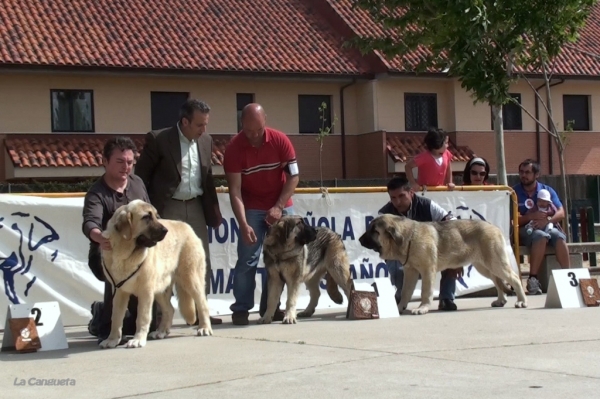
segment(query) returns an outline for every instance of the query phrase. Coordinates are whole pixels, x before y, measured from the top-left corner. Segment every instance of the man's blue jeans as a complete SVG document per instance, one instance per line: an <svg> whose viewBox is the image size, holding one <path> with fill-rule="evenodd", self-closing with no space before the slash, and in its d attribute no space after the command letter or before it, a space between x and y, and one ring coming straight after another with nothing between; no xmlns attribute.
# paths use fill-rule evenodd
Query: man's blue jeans
<svg viewBox="0 0 600 399"><path fill-rule="evenodd" d="M240 312L249 312L254 306L254 293L256 286L255 278L260 257L262 250L262 244L268 230L268 224L264 221L268 211L256 210L246 210L245 214L247 222L253 229L257 238L256 244L246 245L241 237L238 241L237 251L238 259L235 265L233 283L233 294L236 301L230 306L230 310L235 313ZM268 275L265 273L263 280L263 288L259 308L262 314L266 309L268 294L267 295ZM283 215L289 215L293 214L293 207L288 207L283 210Z"/></svg>
<svg viewBox="0 0 600 399"><path fill-rule="evenodd" d="M403 266L399 261L393 260L388 260L386 263L392 284L396 286L396 292L395 297L398 304L401 298L401 294L404 277ZM456 279L448 275L449 270L445 270L441 272L440 291L439 300L448 299L453 300L455 299Z"/></svg>

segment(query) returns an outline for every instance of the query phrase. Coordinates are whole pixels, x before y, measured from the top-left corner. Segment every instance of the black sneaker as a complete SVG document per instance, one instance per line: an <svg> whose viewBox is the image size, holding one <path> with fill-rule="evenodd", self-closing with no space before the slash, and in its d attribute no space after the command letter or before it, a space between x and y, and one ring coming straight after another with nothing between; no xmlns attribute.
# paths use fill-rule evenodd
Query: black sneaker
<svg viewBox="0 0 600 399"><path fill-rule="evenodd" d="M98 336L99 332L100 322L100 318L102 310L104 305L103 302L96 301L92 303L90 308L92 316L92 318L88 324L88 332L93 336Z"/></svg>

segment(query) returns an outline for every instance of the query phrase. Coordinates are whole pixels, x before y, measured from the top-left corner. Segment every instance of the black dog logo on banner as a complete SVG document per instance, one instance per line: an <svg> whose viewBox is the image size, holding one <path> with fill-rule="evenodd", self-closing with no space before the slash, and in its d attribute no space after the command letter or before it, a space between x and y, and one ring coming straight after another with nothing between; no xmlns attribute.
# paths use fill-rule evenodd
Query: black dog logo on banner
<svg viewBox="0 0 600 399"><path fill-rule="evenodd" d="M15 287L15 276L19 274L23 275L29 272L31 268L33 260L33 253L48 243L59 240L59 236L55 229L48 223L36 216L33 216L34 221L30 222L29 230L27 237L17 222L12 223L10 228L19 234L19 247L7 257L0 257L0 269L3 273L5 293L9 301L14 304L20 303ZM34 226L38 226L38 230L44 227L49 233L43 236L36 242L34 240ZM38 277L34 276L27 284L23 295L28 296L29 291ZM20 212L15 212L10 215L22 218L29 218L31 214ZM23 241L27 240L27 248L30 253L27 260L25 258ZM58 254L58 250L55 250L50 257L51 261L55 260ZM5 218L0 216L0 229L7 227L3 223Z"/></svg>

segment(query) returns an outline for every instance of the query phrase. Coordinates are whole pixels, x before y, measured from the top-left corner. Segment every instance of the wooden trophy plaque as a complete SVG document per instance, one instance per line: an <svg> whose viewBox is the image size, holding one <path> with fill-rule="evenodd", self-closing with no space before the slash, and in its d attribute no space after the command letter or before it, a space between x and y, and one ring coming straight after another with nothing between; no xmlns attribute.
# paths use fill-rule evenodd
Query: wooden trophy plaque
<svg viewBox="0 0 600 399"><path fill-rule="evenodd" d="M587 307L600 306L600 288L597 279L593 278L588 279L579 279L580 286L583 299Z"/></svg>
<svg viewBox="0 0 600 399"><path fill-rule="evenodd" d="M41 348L41 343L35 323L34 318L14 318L10 320L10 327L15 343L15 349L19 352L34 352Z"/></svg>

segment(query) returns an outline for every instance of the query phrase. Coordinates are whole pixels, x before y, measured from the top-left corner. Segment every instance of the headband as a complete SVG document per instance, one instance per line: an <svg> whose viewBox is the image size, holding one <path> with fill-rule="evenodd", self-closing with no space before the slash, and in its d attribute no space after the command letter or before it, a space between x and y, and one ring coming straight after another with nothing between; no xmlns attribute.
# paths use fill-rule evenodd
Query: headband
<svg viewBox="0 0 600 399"><path fill-rule="evenodd" d="M485 161L482 158L476 157L469 162L469 166L472 166L474 164L480 164L484 166L486 165Z"/></svg>

